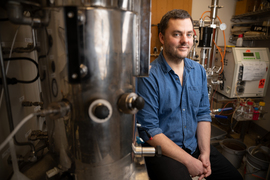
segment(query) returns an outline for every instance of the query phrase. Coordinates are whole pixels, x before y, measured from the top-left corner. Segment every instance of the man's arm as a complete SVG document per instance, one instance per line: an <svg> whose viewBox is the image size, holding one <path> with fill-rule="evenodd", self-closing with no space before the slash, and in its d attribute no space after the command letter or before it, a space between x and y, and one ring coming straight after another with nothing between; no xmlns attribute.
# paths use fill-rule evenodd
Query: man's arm
<svg viewBox="0 0 270 180"><path fill-rule="evenodd" d="M197 131L197 135L198 145L200 152L199 160L201 160L203 164L203 166L207 169L207 173L205 173L205 177L208 177L211 173L210 155L210 145L211 127L211 123L206 121L200 121L202 122L198 122Z"/></svg>
<svg viewBox="0 0 270 180"><path fill-rule="evenodd" d="M189 172L192 176L199 176L206 173L206 171L201 161L193 157L182 149L182 148L177 145L172 141L165 135L162 133L154 136L152 140L148 140L147 143L154 147L158 146L157 145L161 146L162 150L162 154L171 158L178 161L186 166Z"/></svg>

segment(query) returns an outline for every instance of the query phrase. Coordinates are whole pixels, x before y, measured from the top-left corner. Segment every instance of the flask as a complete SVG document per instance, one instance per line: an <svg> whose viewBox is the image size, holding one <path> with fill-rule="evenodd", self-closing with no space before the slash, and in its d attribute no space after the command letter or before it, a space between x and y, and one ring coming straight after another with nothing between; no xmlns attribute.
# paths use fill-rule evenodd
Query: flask
<svg viewBox="0 0 270 180"><path fill-rule="evenodd" d="M262 119L264 115L264 110L265 102L259 102L259 119Z"/></svg>
<svg viewBox="0 0 270 180"><path fill-rule="evenodd" d="M243 118L243 115L245 111L245 106L244 102L241 102L236 111L234 119L235 118L236 119Z"/></svg>
<svg viewBox="0 0 270 180"><path fill-rule="evenodd" d="M244 118L247 120L252 120L253 116L253 102L249 101L248 103L247 101L247 105L245 111Z"/></svg>
<svg viewBox="0 0 270 180"><path fill-rule="evenodd" d="M258 120L259 118L259 109L256 107L254 107L253 117L252 120Z"/></svg>
<svg viewBox="0 0 270 180"><path fill-rule="evenodd" d="M243 36L244 35L240 34L239 33L238 38L236 42L236 46L241 47L243 43Z"/></svg>

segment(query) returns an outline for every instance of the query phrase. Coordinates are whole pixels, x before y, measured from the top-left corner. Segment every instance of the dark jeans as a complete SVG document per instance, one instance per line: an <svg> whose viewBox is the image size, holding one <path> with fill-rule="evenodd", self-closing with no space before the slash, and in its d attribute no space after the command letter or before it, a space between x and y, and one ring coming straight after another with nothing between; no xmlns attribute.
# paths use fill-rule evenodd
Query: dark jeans
<svg viewBox="0 0 270 180"><path fill-rule="evenodd" d="M177 161L166 156L161 156L163 157L145 157L145 160L147 168L148 174L151 180L191 180L191 178L187 168L181 163ZM209 177L205 178L208 180L243 180L243 179L241 175L235 167L223 156L216 148L211 145L210 154L210 158L212 173ZM198 149L191 155L197 159L200 153Z"/></svg>

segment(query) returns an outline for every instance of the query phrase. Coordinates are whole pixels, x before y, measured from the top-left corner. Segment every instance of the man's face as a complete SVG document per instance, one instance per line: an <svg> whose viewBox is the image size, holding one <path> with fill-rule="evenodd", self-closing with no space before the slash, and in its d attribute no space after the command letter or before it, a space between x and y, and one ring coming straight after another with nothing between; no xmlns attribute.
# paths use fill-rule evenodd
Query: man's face
<svg viewBox="0 0 270 180"><path fill-rule="evenodd" d="M183 59L187 56L191 49L193 44L193 28L191 20L188 18L186 19L171 19L169 20L167 29L165 30L165 34L164 36L161 32L159 35L160 40L163 45L163 52L165 53L165 57L174 60L178 61Z"/></svg>

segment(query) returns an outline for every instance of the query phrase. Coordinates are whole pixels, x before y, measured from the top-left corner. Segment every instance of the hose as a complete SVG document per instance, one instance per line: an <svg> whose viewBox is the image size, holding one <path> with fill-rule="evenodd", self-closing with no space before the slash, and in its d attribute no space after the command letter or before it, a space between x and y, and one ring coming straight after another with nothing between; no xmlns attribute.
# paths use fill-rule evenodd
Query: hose
<svg viewBox="0 0 270 180"><path fill-rule="evenodd" d="M32 83L36 81L39 77L39 72L38 65L33 59L26 57L15 57L13 58L4 58L4 61L8 61L21 60L27 60L33 63L35 64L33 65L35 65L37 69L37 73L36 77L32 80L28 81L20 80L15 79L17 78L7 78L8 82L8 84L26 83ZM0 83L1 85L1 81Z"/></svg>

